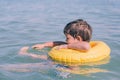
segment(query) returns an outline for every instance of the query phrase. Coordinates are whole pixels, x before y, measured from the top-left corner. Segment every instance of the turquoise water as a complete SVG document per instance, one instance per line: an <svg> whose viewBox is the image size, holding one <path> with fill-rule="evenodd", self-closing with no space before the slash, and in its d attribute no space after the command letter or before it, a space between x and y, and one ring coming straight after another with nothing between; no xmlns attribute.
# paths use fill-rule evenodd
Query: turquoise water
<svg viewBox="0 0 120 80"><path fill-rule="evenodd" d="M119 69L120 63L119 65L120 57L120 23L120 1L118 0L65 0L0 0L0 54L0 80L108 80L119 80L120 78L120 67ZM77 74L61 71L55 69L55 65L49 65L46 61L18 55L18 53L21 47L26 46L32 46L33 44L46 42L47 41L54 41L58 40L63 41L65 40L65 37L63 33L63 29L65 25L69 22L79 18L81 18L86 20L92 26L93 30L93 35L92 40L100 40L105 42L110 46L111 50L111 57L108 63L103 64L99 65L88 66L87 67L88 71L93 69L94 68L108 70L108 72L101 72L85 74ZM50 49L46 49L40 52L36 51L30 51L40 54L47 54L48 50ZM83 68L87 66L85 66L82 66L81 71L86 69Z"/></svg>

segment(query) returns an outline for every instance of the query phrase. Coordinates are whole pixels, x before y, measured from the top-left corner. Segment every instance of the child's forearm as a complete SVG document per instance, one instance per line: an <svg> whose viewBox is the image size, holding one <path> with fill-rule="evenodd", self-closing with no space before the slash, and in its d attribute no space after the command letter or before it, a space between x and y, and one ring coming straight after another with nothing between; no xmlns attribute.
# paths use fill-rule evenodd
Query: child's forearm
<svg viewBox="0 0 120 80"><path fill-rule="evenodd" d="M20 55L29 56L33 58L37 58L47 60L47 55L39 55L31 53L28 53L28 51L29 47L27 46L22 48L21 48L19 52Z"/></svg>
<svg viewBox="0 0 120 80"><path fill-rule="evenodd" d="M76 43L72 44L68 44L68 46L66 47L73 49L82 50L87 51L91 48L90 47L89 43Z"/></svg>
<svg viewBox="0 0 120 80"><path fill-rule="evenodd" d="M46 60L47 60L48 57L45 55L40 55L29 53L25 55L27 56L31 56L29 57L36 58Z"/></svg>
<svg viewBox="0 0 120 80"><path fill-rule="evenodd" d="M56 46L66 44L68 43L61 41L55 41L53 42L54 46Z"/></svg>
<svg viewBox="0 0 120 80"><path fill-rule="evenodd" d="M52 42L48 42L44 43L44 46L47 47L52 47L64 44L68 44L65 42L59 41L56 41Z"/></svg>
<svg viewBox="0 0 120 80"><path fill-rule="evenodd" d="M45 48L46 47L53 47L54 45L54 43L52 42L47 42L43 44Z"/></svg>

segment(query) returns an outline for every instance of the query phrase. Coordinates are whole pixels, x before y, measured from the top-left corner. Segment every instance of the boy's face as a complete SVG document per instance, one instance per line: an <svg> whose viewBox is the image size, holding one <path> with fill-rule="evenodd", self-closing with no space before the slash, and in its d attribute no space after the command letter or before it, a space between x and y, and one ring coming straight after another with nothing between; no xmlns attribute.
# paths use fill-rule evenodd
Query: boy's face
<svg viewBox="0 0 120 80"><path fill-rule="evenodd" d="M80 42L79 40L73 37L69 34L65 34L66 38L66 42L69 44L73 43Z"/></svg>

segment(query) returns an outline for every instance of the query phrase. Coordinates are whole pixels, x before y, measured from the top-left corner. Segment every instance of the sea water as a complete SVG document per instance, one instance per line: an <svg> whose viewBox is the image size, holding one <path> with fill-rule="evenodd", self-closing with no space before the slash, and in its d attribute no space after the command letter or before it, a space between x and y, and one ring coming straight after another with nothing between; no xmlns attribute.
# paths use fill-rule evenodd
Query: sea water
<svg viewBox="0 0 120 80"><path fill-rule="evenodd" d="M120 63L120 30L120 0L0 0L0 80L108 80L119 80L120 78L120 67L119 69ZM58 70L56 65L51 65L49 61L48 60L44 60L32 58L27 56L22 56L18 55L19 50L23 47L26 46L31 46L38 43L42 43L48 41L65 41L65 37L63 33L63 30L66 24L69 22L79 18L85 20L92 26L93 30L93 35L92 40L98 40L103 41L108 44L111 49L110 59L108 61L101 64L95 64L95 63L91 65L81 66L79 71L75 73L72 73L68 71L62 70L67 68L63 67L65 66L60 66L61 70ZM43 49L45 50L38 51L30 50L30 52L38 54L46 54L48 53L50 49ZM96 72L93 71L95 70Z"/></svg>

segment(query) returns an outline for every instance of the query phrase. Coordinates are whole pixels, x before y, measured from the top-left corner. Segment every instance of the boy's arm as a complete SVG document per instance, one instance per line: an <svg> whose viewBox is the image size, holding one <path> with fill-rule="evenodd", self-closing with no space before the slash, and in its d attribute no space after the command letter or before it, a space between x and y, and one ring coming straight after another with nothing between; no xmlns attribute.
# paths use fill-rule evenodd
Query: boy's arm
<svg viewBox="0 0 120 80"><path fill-rule="evenodd" d="M46 60L48 59L47 55L39 55L31 53L29 53L25 55L29 56L33 58L36 58Z"/></svg>
<svg viewBox="0 0 120 80"><path fill-rule="evenodd" d="M32 46L33 49L41 49L47 47L52 47L64 44L68 44L65 42L59 41L55 41L53 42L48 42L41 44L37 44Z"/></svg>
<svg viewBox="0 0 120 80"><path fill-rule="evenodd" d="M79 50L88 51L90 48L90 44L87 42L78 42L80 43L76 42L78 43L74 43L62 45L58 46L58 50L59 49L65 48L66 50L66 48Z"/></svg>
<svg viewBox="0 0 120 80"><path fill-rule="evenodd" d="M47 55L39 55L31 53L29 53L27 52L29 48L30 47L24 47L20 49L19 54L22 55L29 56L33 58L44 59L42 60L47 60L48 56L47 58Z"/></svg>
<svg viewBox="0 0 120 80"><path fill-rule="evenodd" d="M78 42L80 43L76 43L68 44L67 47L68 48L80 50L88 51L90 48L90 44L87 42Z"/></svg>

